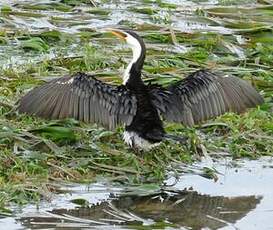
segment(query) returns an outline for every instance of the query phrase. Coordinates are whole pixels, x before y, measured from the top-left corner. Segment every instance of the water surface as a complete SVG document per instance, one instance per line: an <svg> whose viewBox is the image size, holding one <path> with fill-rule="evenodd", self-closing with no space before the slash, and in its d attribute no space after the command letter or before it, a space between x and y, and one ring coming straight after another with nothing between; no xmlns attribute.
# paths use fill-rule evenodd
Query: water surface
<svg viewBox="0 0 273 230"><path fill-rule="evenodd" d="M272 173L273 159L268 157L255 161L242 160L234 161L228 159L211 162L212 161L204 160L187 168L193 172L188 172L180 176L177 182L173 185L175 178L170 176L161 189L148 189L144 187L128 187L116 186L110 183L100 183L88 185L65 185L60 187L60 194L55 194L50 201L43 201L38 207L30 205L16 212L16 216L0 219L1 226L6 226L10 229L20 229L24 228L39 229L52 229L56 228L67 229L71 227L78 227L92 229L107 229L113 227L120 229L135 229L140 227L149 229L157 227L171 229L272 229L273 201ZM217 171L217 180L208 179L199 175L198 171L209 165Z"/></svg>

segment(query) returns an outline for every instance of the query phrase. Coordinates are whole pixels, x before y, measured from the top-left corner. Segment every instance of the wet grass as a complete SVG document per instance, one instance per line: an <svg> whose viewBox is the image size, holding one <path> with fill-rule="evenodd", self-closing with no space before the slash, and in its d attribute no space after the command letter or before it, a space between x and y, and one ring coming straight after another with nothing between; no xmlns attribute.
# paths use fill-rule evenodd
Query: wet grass
<svg viewBox="0 0 273 230"><path fill-rule="evenodd" d="M13 108L17 100L31 88L55 77L79 71L97 73L98 77L108 82L120 84L120 71L128 61L131 55L127 47L121 46L119 41L107 34L103 34L88 27L82 27L72 33L63 30L64 27L75 28L80 25L76 21L90 20L90 15L96 18L111 17L111 10L102 4L90 9L89 1L62 1L57 4L23 4L15 9L7 6L1 8L0 48L1 52L0 83L0 214L9 215L9 209L3 208L12 202L22 204L48 197L48 193L55 191L51 181L91 182L102 176L123 184L134 184L151 183L160 185L165 178L168 170L176 170L169 165L181 162L190 163L206 152L226 152L235 158L245 157L256 158L273 153L273 142L272 93L273 89L272 42L273 33L272 8L265 5L257 9L246 10L244 5L241 10L251 21L241 20L238 15L238 8L213 7L209 9L199 9L190 13L195 18L201 17L212 23L200 30L195 30L195 25L189 23L187 28L179 27L171 30L171 23L180 20L178 6L160 1L144 1L147 7L128 4L128 10L140 18L145 17L146 24L122 21L119 23L139 31L147 43L148 51L144 69L144 79L165 85L180 79L199 68L209 68L238 76L251 82L265 97L265 104L242 115L226 114L214 120L189 130L178 124L165 124L168 132L178 135L190 137L186 146L166 141L158 148L148 153L135 152L125 146L122 140L122 127L113 133L95 125L81 123L73 120L57 121L49 121L16 113ZM11 22L21 24L27 19L33 20L34 15L44 17L57 27L51 30L35 29L32 23L28 29L13 28ZM85 6L82 20L75 15L75 21L62 18L54 10L72 13L81 6ZM163 10L175 12L173 17L159 13ZM210 169L204 169L208 177L214 177ZM231 29L232 33L222 33L220 28ZM11 62L12 57L18 57L19 64ZM218 26L220 32L214 31L211 26ZM156 4L155 9L148 8L149 4ZM230 1L222 1L225 6ZM13 18L14 14L21 19Z"/></svg>

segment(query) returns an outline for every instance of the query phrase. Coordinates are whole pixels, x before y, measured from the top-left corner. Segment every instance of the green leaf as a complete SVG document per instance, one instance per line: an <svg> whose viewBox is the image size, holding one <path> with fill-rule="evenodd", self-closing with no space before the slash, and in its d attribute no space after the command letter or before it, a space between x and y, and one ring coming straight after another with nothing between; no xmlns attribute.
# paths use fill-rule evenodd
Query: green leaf
<svg viewBox="0 0 273 230"><path fill-rule="evenodd" d="M39 35L43 38L49 41L58 41L62 39L62 33L60 31L54 30L49 31L43 32Z"/></svg>
<svg viewBox="0 0 273 230"><path fill-rule="evenodd" d="M47 127L43 127L33 130L32 131L36 133L40 133L43 137L51 139L55 141L63 141L61 140L72 142L76 140L76 137L72 128L67 127L55 126L45 126Z"/></svg>
<svg viewBox="0 0 273 230"><path fill-rule="evenodd" d="M89 206L89 202L85 199L81 198L77 198L70 201L71 202L74 204L79 205L82 207L88 207Z"/></svg>
<svg viewBox="0 0 273 230"><path fill-rule="evenodd" d="M3 6L1 9L1 13L8 13L12 12L12 10L10 6Z"/></svg>
<svg viewBox="0 0 273 230"><path fill-rule="evenodd" d="M44 52L48 50L49 48L48 44L45 41L39 37L35 37L28 40L24 41L22 41L21 46L24 50L32 50L40 52Z"/></svg>

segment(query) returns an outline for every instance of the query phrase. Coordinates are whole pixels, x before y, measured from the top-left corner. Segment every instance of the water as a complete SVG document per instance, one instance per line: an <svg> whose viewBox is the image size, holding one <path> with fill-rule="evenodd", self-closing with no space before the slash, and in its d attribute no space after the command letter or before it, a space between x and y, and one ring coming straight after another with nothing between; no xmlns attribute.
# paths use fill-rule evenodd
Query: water
<svg viewBox="0 0 273 230"><path fill-rule="evenodd" d="M59 193L54 195L50 201L43 201L38 208L32 205L26 206L21 210L17 210L15 217L0 218L1 227L5 226L9 229L21 229L25 228L38 229L67 229L71 228L106 229L110 228L123 229L134 229L141 226L150 229L156 226L168 229L250 229L272 229L273 203L273 190L272 185L273 175L272 171L273 165L273 158L266 157L256 161L241 160L233 161L229 159L213 161L204 160L189 167L190 171L180 176L177 182L173 185L175 178L171 177L165 181L165 187L160 190L146 190L146 194L140 195L139 188L127 188L107 183L100 183L88 185L66 185L60 186ZM198 175L197 171L205 166L211 166L217 170L217 180L208 179Z"/></svg>
<svg viewBox="0 0 273 230"><path fill-rule="evenodd" d="M81 32L90 30L97 31L106 27L130 25L140 29L144 25L148 27L141 30L144 35L160 31L165 32L170 28L177 32L188 33L204 33L215 32L227 35L238 36L238 28L231 28L230 23L241 23L241 17L247 17L253 21L259 22L261 27L271 24L270 11L263 11L256 13L255 8L252 10L247 10L252 4L245 5L245 10L241 11L236 8L230 13L219 18L213 17L218 14L226 11L224 10L213 10L218 6L218 1L185 1L166 1L165 3L175 4L176 8L163 7L155 2L147 3L143 4L143 1L103 1L95 11L91 4L80 4L74 7L64 4L60 1L38 0L40 1L1 0L0 7L13 13L7 13L3 12L0 18L0 32L10 35L6 44L0 45L0 64L2 68L13 67L28 63L33 63L44 60L52 59L61 55L66 56L69 50L76 55L82 54L81 45L76 41L62 49L59 47L52 46L48 52L40 53L25 53L22 48L22 41L26 39L30 36L36 36L43 32L55 30L66 34L71 37L79 37ZM228 50L236 54L236 48L240 42L232 42L232 50L227 46ZM142 12L149 7L154 9L153 14ZM209 9L211 17L202 13L202 9ZM233 14L235 18L239 16L238 21L229 18ZM250 29L255 25L250 22L248 25ZM12 39L12 33L19 36ZM201 11L197 15L196 11Z"/></svg>
<svg viewBox="0 0 273 230"><path fill-rule="evenodd" d="M235 213L241 213L242 215L237 219L232 219L221 229L272 229L273 203L273 188L272 183L273 176L272 169L273 165L272 158L266 158L256 161L241 160L233 162L231 161L210 163L221 173L217 182L201 178L197 175L188 175L181 177L178 183L173 187L178 188L187 188L192 187L193 190L201 194L207 194L213 197L221 196L222 197L228 197L231 202L233 200L237 202L226 214L228 219L230 214ZM211 165L206 161L201 165L206 166ZM241 208L245 210L240 211ZM225 222L227 220L223 218Z"/></svg>

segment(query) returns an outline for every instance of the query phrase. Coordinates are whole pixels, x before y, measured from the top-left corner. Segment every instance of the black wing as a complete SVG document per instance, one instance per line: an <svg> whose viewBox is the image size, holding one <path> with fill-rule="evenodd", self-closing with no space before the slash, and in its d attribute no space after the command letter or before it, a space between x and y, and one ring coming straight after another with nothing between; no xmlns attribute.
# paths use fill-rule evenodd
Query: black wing
<svg viewBox="0 0 273 230"><path fill-rule="evenodd" d="M71 118L86 122L98 123L108 128L113 129L119 124L124 123L129 125L136 113L137 106L136 99L125 87L120 87L107 84L95 79L93 76L82 73L78 73L71 77L63 77L49 82L41 86L35 88L25 95L19 102L18 112L36 115L41 117L54 119Z"/></svg>
<svg viewBox="0 0 273 230"><path fill-rule="evenodd" d="M201 70L194 73L182 80L164 89L155 88L151 91L153 103L161 114L167 121L176 122L180 122L187 126L191 126L193 125L222 114L226 112L234 112L239 113L244 112L247 108L254 107L259 104L263 103L263 99L253 87L245 81L239 78L231 76L226 77L224 76L220 76L204 70Z"/></svg>

